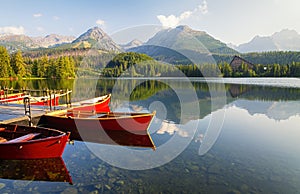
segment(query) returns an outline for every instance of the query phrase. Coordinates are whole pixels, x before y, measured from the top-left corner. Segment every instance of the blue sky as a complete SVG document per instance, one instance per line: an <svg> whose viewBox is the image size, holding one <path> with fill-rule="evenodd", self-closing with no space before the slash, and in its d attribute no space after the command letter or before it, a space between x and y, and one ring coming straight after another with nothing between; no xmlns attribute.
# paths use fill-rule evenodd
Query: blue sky
<svg viewBox="0 0 300 194"><path fill-rule="evenodd" d="M226 43L230 43L239 44L250 41L255 35L268 36L283 29L293 29L300 32L300 0L294 0L220 0L112 0L106 1L102 0L96 1L87 0L83 1L61 0L0 0L1 5L0 18L0 33L11 33L24 34L32 36L43 36L52 33L78 36L90 28L95 26L99 26L110 35L126 28L130 28L135 26L152 25L163 25L167 27L173 27L177 25L187 25L196 30L202 30L216 38Z"/></svg>

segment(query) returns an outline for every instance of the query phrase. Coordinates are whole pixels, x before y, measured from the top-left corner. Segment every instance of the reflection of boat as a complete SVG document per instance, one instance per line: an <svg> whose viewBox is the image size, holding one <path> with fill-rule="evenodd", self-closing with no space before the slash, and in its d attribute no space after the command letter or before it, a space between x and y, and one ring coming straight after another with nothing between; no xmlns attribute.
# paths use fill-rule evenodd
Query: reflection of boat
<svg viewBox="0 0 300 194"><path fill-rule="evenodd" d="M61 157L57 158L38 159L28 160L0 160L0 178L3 179L21 180L38 181L64 182L68 182L72 185L72 180L69 174L64 162Z"/></svg>
<svg viewBox="0 0 300 194"><path fill-rule="evenodd" d="M55 128L61 130L66 129L71 132L70 139L79 140L98 143L111 144L122 145L127 146L148 147L155 148L155 147L148 132L148 128L156 112L150 113L116 113L112 112L100 114L93 114L90 112L83 112L77 111L69 112L65 110L58 111L52 112L42 116L38 125L42 125L48 127Z"/></svg>
<svg viewBox="0 0 300 194"><path fill-rule="evenodd" d="M112 94L109 94L102 96L86 100L81 101L74 103L72 103L72 110L77 111L93 111L97 113L98 112L110 112L109 103L110 103L111 95Z"/></svg>
<svg viewBox="0 0 300 194"><path fill-rule="evenodd" d="M70 139L73 140L89 142L103 144L115 145L126 146L149 148L155 149L155 146L153 142L151 137L147 131L141 132L138 133L138 134L127 131L106 130L100 129L98 128L98 124L95 123L95 126L94 126L80 130L76 129L71 131L71 134Z"/></svg>
<svg viewBox="0 0 300 194"><path fill-rule="evenodd" d="M45 128L37 127L33 127L23 126L4 124L0 124L0 159L27 159L46 158L50 158L61 157L65 147L68 140L69 134L57 130Z"/></svg>

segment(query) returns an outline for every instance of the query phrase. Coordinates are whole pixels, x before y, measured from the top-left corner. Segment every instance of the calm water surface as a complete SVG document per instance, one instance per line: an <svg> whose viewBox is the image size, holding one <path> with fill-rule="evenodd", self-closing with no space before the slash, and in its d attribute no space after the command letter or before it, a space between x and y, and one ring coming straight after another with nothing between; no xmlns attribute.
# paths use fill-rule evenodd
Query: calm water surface
<svg viewBox="0 0 300 194"><path fill-rule="evenodd" d="M198 79L186 80L138 80L127 79L121 80L105 79L97 80L63 81L59 83L47 81L24 81L20 83L2 83L11 87L48 88L56 89L67 88L73 88L73 99L104 94L108 92L113 94L111 108L118 111L137 111L148 112L156 109L157 113L150 127L149 132L157 148L156 150L107 145L76 141L72 144L67 145L63 157L63 161L69 173L47 170L43 172L38 168L35 176L26 174L26 170L32 169L32 165L18 166L13 162L1 161L0 180L0 193L300 193L300 94L299 79L281 79L277 81L264 79L245 81L240 85L227 80L230 84L215 83L208 85L202 80ZM200 146L213 142L207 151L201 154ZM225 88L226 99L224 103L218 100L222 93ZM36 165L55 166L60 165L43 161ZM220 129L214 129L213 122L220 122ZM69 175L72 179L72 184L63 181ZM213 115L221 115L222 119L212 120ZM45 180L39 180L38 174L44 173ZM188 89L191 85L195 89L193 93ZM198 114L195 104L199 105L200 109ZM16 170L11 170L13 165L17 166ZM6 175L9 170L13 175ZM197 98L191 98L195 93ZM65 173L63 179L61 173Z"/></svg>

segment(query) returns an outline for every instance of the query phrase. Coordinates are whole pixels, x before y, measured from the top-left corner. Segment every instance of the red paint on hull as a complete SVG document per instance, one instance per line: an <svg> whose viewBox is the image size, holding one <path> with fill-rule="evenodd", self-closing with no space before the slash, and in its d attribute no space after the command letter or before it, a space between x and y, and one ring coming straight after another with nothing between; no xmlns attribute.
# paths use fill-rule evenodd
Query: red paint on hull
<svg viewBox="0 0 300 194"><path fill-rule="evenodd" d="M87 118L92 115L82 113L79 117L84 117L78 119L78 115L74 115L77 117L70 117L70 112L68 115L66 111L59 111L64 114L53 115L53 113L48 114L43 116L40 121L39 125L42 125L60 130L64 129L71 132L70 139L79 140L90 142L109 144L129 146L144 147L149 147L155 149L155 146L148 132L149 126L155 114L156 113L105 113L97 118Z"/></svg>
<svg viewBox="0 0 300 194"><path fill-rule="evenodd" d="M103 113L104 116L100 116L96 118L84 118L72 117L70 114L57 116L53 115L45 115L45 117L49 126L55 128L63 126L64 128L72 130L76 129L80 127L88 129L89 128L97 126L97 128L104 130L127 131L147 131L150 123L154 115L155 114L145 113L114 113Z"/></svg>
<svg viewBox="0 0 300 194"><path fill-rule="evenodd" d="M0 159L31 159L48 158L52 158L61 157L69 137L69 134L64 133L60 131L50 129L35 127L27 127L23 126L11 125L0 124L1 129L5 129L0 132L0 136L13 139L12 137L15 135L26 134L34 132L39 132L44 136L41 138L34 139L23 142L15 142L11 143L8 141L0 144ZM12 128L15 127L15 129Z"/></svg>
<svg viewBox="0 0 300 194"><path fill-rule="evenodd" d="M110 112L109 104L111 99L111 94L108 94L108 95L100 97L98 101L89 103L85 103L84 101L76 103L76 104L80 104L79 106L75 106L71 109L74 111L89 111L97 113L102 112Z"/></svg>

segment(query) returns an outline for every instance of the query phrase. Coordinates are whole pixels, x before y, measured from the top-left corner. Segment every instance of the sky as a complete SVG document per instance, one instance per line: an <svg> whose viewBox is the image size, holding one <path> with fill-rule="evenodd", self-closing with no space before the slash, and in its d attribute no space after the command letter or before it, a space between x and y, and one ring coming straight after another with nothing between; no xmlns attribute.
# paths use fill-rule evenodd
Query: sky
<svg viewBox="0 0 300 194"><path fill-rule="evenodd" d="M174 27L178 25L187 25L196 30L204 31L222 42L238 45L249 41L257 35L262 36L269 36L284 29L292 29L300 33L300 0L190 0L94 0L0 0L1 7L0 16L0 34L6 33L21 34L32 36L44 36L53 33L63 35L72 35L77 37L92 27L99 26L110 35L124 30L141 26L154 25L166 27Z"/></svg>

